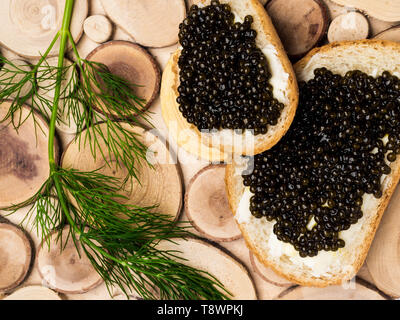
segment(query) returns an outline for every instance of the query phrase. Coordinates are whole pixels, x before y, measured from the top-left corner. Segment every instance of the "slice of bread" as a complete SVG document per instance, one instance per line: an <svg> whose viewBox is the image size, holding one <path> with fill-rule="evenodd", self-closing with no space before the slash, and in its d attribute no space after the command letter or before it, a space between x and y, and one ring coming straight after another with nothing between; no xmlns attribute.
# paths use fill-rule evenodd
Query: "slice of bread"
<svg viewBox="0 0 400 320"><path fill-rule="evenodd" d="M274 89L274 97L286 105L276 126L270 126L267 134L254 136L248 131L238 135L234 130L224 129L219 131L207 133L200 132L196 126L188 123L179 110L179 106L176 100L178 96L179 76L178 60L180 53L179 49L173 54L163 74L161 89L161 102L163 118L171 134L182 148L189 152L207 160L225 160L226 153L231 153L250 155L260 153L270 148L278 142L288 129L294 117L298 102L298 89L292 65L288 59L280 40L264 8L258 0L222 0L219 2L229 4L237 19L243 20L247 14L253 16L254 22L252 26L257 32L256 44L260 49L264 49L272 75L270 82ZM200 1L204 6L210 2L206 0Z"/></svg>
<svg viewBox="0 0 400 320"><path fill-rule="evenodd" d="M226 172L226 183L230 205L248 246L261 262L270 267L280 275L291 281L302 285L323 287L329 285L342 283L350 279L358 272L364 261L384 211L400 178L400 158L389 164L392 170L390 174L383 176L383 195L379 200L370 195L364 194L363 217L349 229L339 234L346 242L346 246L336 252L321 251L316 257L301 258L291 245L278 241L272 230L274 222L269 222L265 219L257 219L252 216L249 210L248 201L251 194L244 186L241 174L246 165L243 159L228 166ZM371 40L334 43L312 51L294 66L299 81L306 81L313 78L313 71L318 68L325 67L335 73L343 75L348 71L357 69L373 76L379 75L386 70L400 78L400 44L390 42Z"/></svg>

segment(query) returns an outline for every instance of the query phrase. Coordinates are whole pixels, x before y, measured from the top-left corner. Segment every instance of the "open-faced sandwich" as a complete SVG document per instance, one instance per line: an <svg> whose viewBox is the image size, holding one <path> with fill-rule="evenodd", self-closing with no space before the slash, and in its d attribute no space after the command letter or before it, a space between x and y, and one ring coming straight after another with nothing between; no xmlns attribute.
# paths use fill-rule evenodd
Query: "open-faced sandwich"
<svg viewBox="0 0 400 320"><path fill-rule="evenodd" d="M352 278L363 264L382 215L399 180L400 172L400 74L400 44L375 40L335 43L314 50L295 65L300 91L300 98L296 116L286 135L271 149L255 156L250 169L245 158L227 167L226 180L231 208L249 247L262 263L271 267L279 274L298 284L312 286L325 286L338 283Z"/></svg>
<svg viewBox="0 0 400 320"><path fill-rule="evenodd" d="M294 72L275 30L263 6L256 0L219 0L208 1L202 0L199 5L192 6L186 19L181 23L179 34L180 47L172 56L163 74L161 92L162 114L168 128L180 147L200 157L214 160L219 158L219 152L250 155L259 153L269 149L278 142L288 129L294 117L298 101L298 90ZM216 158L200 150L202 147L217 150Z"/></svg>

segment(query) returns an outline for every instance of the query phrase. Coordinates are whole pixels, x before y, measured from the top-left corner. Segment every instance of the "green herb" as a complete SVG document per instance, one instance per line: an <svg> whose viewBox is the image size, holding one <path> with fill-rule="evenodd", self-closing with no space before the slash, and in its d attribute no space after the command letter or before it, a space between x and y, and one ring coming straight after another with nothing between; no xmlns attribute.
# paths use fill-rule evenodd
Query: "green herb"
<svg viewBox="0 0 400 320"><path fill-rule="evenodd" d="M50 172L49 178L35 196L23 203L7 208L12 212L31 203L36 202L25 219L31 219L38 232L42 233L42 239L50 245L48 236L55 230L59 230L59 240L64 226L69 225L70 234L75 244L79 242L94 267L109 287L117 284L127 296L134 289L145 299L228 299L230 295L216 278L206 272L187 266L178 257L175 251L158 250L157 246L162 241L172 241L176 238L184 238L192 235L186 224L173 222L168 215L154 212L156 207L139 207L120 203L125 198L118 193L129 178L140 180L136 170L141 164L149 165L146 161L147 147L140 142L139 136L129 130L120 122L114 121L114 117L124 119L132 125L139 125L139 120L149 121L142 110L144 101L135 96L130 83L110 73L104 65L81 59L69 30L75 0L66 0L63 22L61 28L45 53L30 72L16 66L9 60L2 58L3 75L0 80L0 101L14 97L10 110L2 121L12 118L15 130L27 119L14 119L18 112L28 100L33 108L29 116L34 117L33 107L43 116L50 118L48 149ZM64 113L71 114L77 125L77 140L84 145L89 144L94 157L100 156L106 161L112 157L121 166L125 166L130 173L123 183L118 179L101 174L97 171L85 172L59 167L55 161L54 144L56 123ZM61 41L57 67L50 66L45 60L58 39ZM69 41L78 60L70 66L64 66L64 55ZM73 77L65 86L60 84L65 81L68 68L77 69L82 77ZM32 85L32 94L23 96L19 93L26 82ZM54 90L54 100L38 93L39 89L43 92ZM96 125L101 119L106 125L106 133ZM16 76L23 74L23 80L18 83L13 82ZM81 111L79 101L85 105L85 112ZM103 116L99 116L93 106L98 108ZM55 84L48 85L49 78ZM101 149L104 142L106 148Z"/></svg>

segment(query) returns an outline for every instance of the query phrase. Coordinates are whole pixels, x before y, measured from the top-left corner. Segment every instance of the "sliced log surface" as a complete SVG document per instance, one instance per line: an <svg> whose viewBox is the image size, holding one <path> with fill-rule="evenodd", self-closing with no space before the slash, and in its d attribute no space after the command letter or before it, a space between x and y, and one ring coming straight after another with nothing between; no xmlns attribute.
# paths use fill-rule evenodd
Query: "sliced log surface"
<svg viewBox="0 0 400 320"><path fill-rule="evenodd" d="M47 180L49 175L48 150L48 125L39 115L35 114L35 119L31 116L27 117L31 111L30 107L25 106L21 110L21 119L26 121L22 124L17 132L14 128L13 124L7 121L0 124L0 209L8 207L14 204L19 204L29 199L36 194L45 181ZM0 104L0 120L4 118L12 102L6 101ZM17 126L20 117L17 113L14 121ZM35 132L35 121L38 127Z"/></svg>
<svg viewBox="0 0 400 320"><path fill-rule="evenodd" d="M101 277L94 268L79 243L75 245L73 240L69 235L69 226L62 231L62 238L58 239L58 233L53 233L50 238L40 244L37 251L37 266L40 274L47 286L58 292L65 293L84 293L96 287L103 281ZM47 242L51 243L49 249Z"/></svg>
<svg viewBox="0 0 400 320"><path fill-rule="evenodd" d="M0 292L7 292L19 285L25 278L29 270L32 254L32 249L29 240L23 231L14 225L4 223L0 223Z"/></svg>
<svg viewBox="0 0 400 320"><path fill-rule="evenodd" d="M329 16L331 21L332 20L336 18L336 17L349 12L347 8L334 2L331 0L324 0L324 2L328 10Z"/></svg>
<svg viewBox="0 0 400 320"><path fill-rule="evenodd" d="M351 41L355 40L359 40L368 38L369 32L369 23L366 17L362 14L358 12L349 12L349 13L336 17L331 23L328 32L328 41L330 42L343 41L347 40Z"/></svg>
<svg viewBox="0 0 400 320"><path fill-rule="evenodd" d="M98 43L103 43L110 39L113 31L113 27L112 24L108 18L102 15L92 15L85 20L84 25L84 31L87 36L92 40Z"/></svg>
<svg viewBox="0 0 400 320"><path fill-rule="evenodd" d="M211 240L218 241L231 241L241 238L241 233L230 209L226 192L225 183L225 165L212 165L203 169L194 176L189 183L189 186L185 195L185 211L188 216L189 220L192 224L202 235Z"/></svg>
<svg viewBox="0 0 400 320"><path fill-rule="evenodd" d="M361 10L366 12L370 16L377 18L381 20L391 22L400 21L400 2L397 0L387 0L383 1L369 0L331 0L334 2L346 6L350 7L354 7Z"/></svg>
<svg viewBox="0 0 400 320"><path fill-rule="evenodd" d="M112 300L144 300L138 296L129 295L128 297L124 294L120 294L115 296L114 297L113 295Z"/></svg>
<svg viewBox="0 0 400 320"><path fill-rule="evenodd" d="M0 28L0 43L4 46L22 56L33 58L39 58L46 50L61 26L62 22L65 0L20 0L16 1L10 0L3 0L0 9L0 20L2 23L2 28ZM74 14L71 22L71 26L70 30L75 41L78 41L83 31L83 23L88 13L88 4L87 0L75 0ZM59 43L57 42L49 55L57 55L59 50Z"/></svg>
<svg viewBox="0 0 400 320"><path fill-rule="evenodd" d="M38 94L46 96L53 99L55 94L55 90L56 78L58 70L58 57L51 57L46 59L43 65L39 69L36 77L41 79L40 83L38 80L39 87ZM78 76L77 71L74 67L72 62L66 58L64 60L64 70L62 74L62 78L60 92L60 98L62 99L71 95L76 85L78 80Z"/></svg>
<svg viewBox="0 0 400 320"><path fill-rule="evenodd" d="M19 59L11 59L11 63L6 66L3 66L0 72L0 81L6 84L6 86L11 85L15 85L24 80L25 74L21 72L30 72L32 69L31 65L27 62L23 60ZM27 97L31 95L33 86L31 82L26 82L21 89L19 93L15 92L11 94L10 98L22 98Z"/></svg>
<svg viewBox="0 0 400 320"><path fill-rule="evenodd" d="M368 267L366 263L364 263L364 264L360 269L357 274L357 277L360 278L365 281L373 285L374 285L374 281L368 269Z"/></svg>
<svg viewBox="0 0 400 320"><path fill-rule="evenodd" d="M400 42L400 25L398 26L396 26L377 34L374 38L378 39L391 41Z"/></svg>
<svg viewBox="0 0 400 320"><path fill-rule="evenodd" d="M192 5L196 4L196 5L201 1L199 0L187 0L188 7L189 9ZM270 0L259 0L259 1L262 5L266 5L266 3Z"/></svg>
<svg viewBox="0 0 400 320"><path fill-rule="evenodd" d="M107 14L114 23L123 29L137 41L141 45L149 47L162 47L174 44L178 41L178 35L179 25L185 17L186 13L186 8L184 0L145 0L120 0L117 2L106 0L101 0L103 7Z"/></svg>
<svg viewBox="0 0 400 320"><path fill-rule="evenodd" d="M303 0L300 5L298 0L270 0L267 5L266 8L281 39L286 50L291 57L300 57L316 46L325 34L327 29L329 20L326 6L319 0Z"/></svg>
<svg viewBox="0 0 400 320"><path fill-rule="evenodd" d="M19 289L10 295L3 299L4 300L62 300L58 294L50 289L45 287L37 286L28 286Z"/></svg>
<svg viewBox="0 0 400 320"><path fill-rule="evenodd" d="M163 142L150 132L138 127L132 127L126 124L125 128L134 132L142 137L142 141L150 150L148 159L153 164L154 168L150 168L146 163L137 164L138 175L141 185L134 179L126 184L125 188L119 192L128 199L122 201L126 203L145 207L159 205L153 211L170 215L173 219L177 219L180 213L182 206L183 191L181 174L179 166L173 162L173 158L168 148ZM102 174L109 175L121 179L121 182L125 179L128 173L126 168L119 166L115 159L109 159L107 164L101 155L99 150L96 151L97 156L95 160L88 144L84 145L79 145L79 141L74 141L66 149L62 158L62 167L67 168L72 168L83 171L91 171L99 169ZM106 137L106 125L100 125ZM105 148L104 142L100 141L103 149Z"/></svg>
<svg viewBox="0 0 400 320"><path fill-rule="evenodd" d="M185 264L199 269L208 272L216 277L233 296L232 299L236 300L250 300L257 299L257 296L253 281L244 265L231 255L227 253L207 242L197 239L190 239L186 240L180 239L174 239L174 243L164 241L159 244L158 248L162 250L173 250L180 251L176 253L177 256L186 260L178 260Z"/></svg>
<svg viewBox="0 0 400 320"><path fill-rule="evenodd" d="M249 252L251 264L253 268L254 271L264 280L274 285L281 287L288 287L292 285L294 284L292 283L291 283L286 279L278 275L271 269L265 266L261 263L258 260L251 252Z"/></svg>
<svg viewBox="0 0 400 320"><path fill-rule="evenodd" d="M374 290L370 289L363 285L356 282L351 282L342 286L332 286L324 288L305 287L297 286L299 287L290 288L280 294L277 300L386 300L384 297Z"/></svg>
<svg viewBox="0 0 400 320"><path fill-rule="evenodd" d="M393 297L400 298L400 218L399 214L400 204L400 188L397 188L381 221L367 257L366 264L375 284L379 289Z"/></svg>
<svg viewBox="0 0 400 320"><path fill-rule="evenodd" d="M107 66L110 72L128 81L133 84L132 89L138 97L145 100L144 109L147 109L158 95L160 88L161 73L153 57L143 47L127 41L118 41L114 40L104 44L96 48L87 56L87 60L101 63Z"/></svg>

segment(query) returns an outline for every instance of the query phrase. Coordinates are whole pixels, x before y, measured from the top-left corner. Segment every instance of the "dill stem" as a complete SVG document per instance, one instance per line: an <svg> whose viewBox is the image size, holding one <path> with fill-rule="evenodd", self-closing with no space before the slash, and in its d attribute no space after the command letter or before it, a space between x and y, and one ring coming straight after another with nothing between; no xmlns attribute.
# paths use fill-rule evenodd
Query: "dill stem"
<svg viewBox="0 0 400 320"><path fill-rule="evenodd" d="M75 0L66 0L62 25L57 37L60 37L60 47L58 61L58 66L54 98L52 112L49 129L48 153L50 169L50 175L53 179L60 203L64 213L68 221L80 235L80 232L76 226L71 216L65 199L63 195L63 190L58 177L55 173L57 172L58 168L55 161L54 148L54 143L56 124L58 113L58 107L60 99L62 77L63 75L64 57L68 42L68 37L73 10Z"/></svg>

